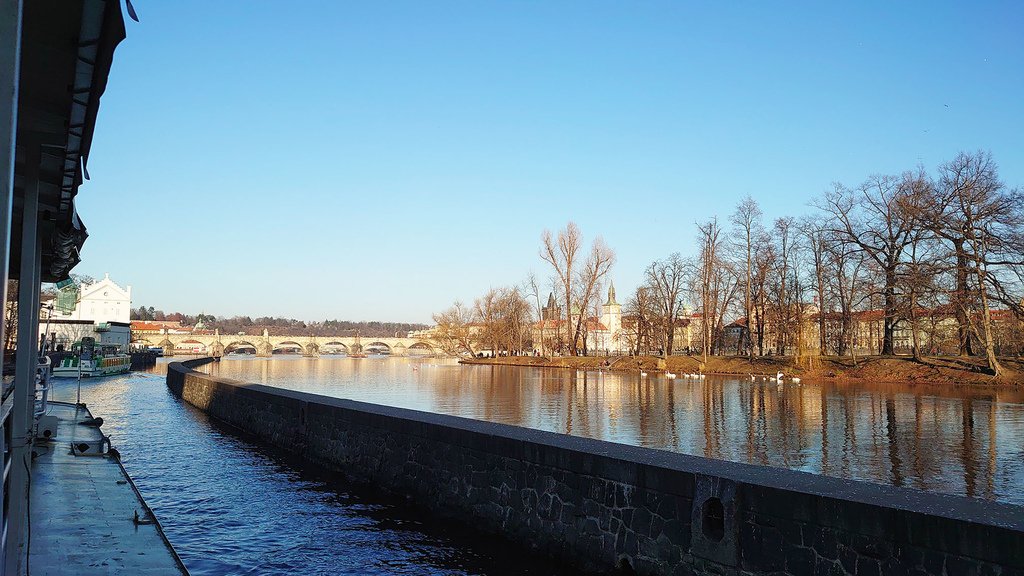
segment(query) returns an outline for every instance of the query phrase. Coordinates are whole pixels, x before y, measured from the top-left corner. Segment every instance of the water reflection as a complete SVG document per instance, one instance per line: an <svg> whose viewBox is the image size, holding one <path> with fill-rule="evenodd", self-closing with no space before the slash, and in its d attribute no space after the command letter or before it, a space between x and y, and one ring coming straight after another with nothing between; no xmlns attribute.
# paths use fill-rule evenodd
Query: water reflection
<svg viewBox="0 0 1024 576"><path fill-rule="evenodd" d="M241 380L401 407L431 411L716 458L1024 504L1024 391L882 384L782 384L710 377L703 381L640 378L638 374L594 372L500 366L461 366L452 362L398 358L351 359L342 357L226 359L206 370Z"/></svg>

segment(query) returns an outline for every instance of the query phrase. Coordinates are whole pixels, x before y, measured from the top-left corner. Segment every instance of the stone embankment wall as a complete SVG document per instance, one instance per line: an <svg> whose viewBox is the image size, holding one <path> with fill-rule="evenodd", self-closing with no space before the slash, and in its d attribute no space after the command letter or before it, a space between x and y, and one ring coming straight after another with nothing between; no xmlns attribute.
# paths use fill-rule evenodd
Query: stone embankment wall
<svg viewBox="0 0 1024 576"><path fill-rule="evenodd" d="M274 445L409 499L429 511L504 537L586 571L649 574L880 575L899 574L1024 576L1024 507L1020 507L715 460L430 413L393 408L238 382L191 371L201 360L169 365L167 386L187 402Z"/></svg>

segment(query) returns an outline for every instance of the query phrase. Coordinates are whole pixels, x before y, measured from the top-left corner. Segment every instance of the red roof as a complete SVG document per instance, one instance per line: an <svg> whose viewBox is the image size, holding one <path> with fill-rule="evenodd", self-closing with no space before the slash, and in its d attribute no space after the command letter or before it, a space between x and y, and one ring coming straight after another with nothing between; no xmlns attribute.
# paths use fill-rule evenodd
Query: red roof
<svg viewBox="0 0 1024 576"><path fill-rule="evenodd" d="M162 325L150 322L138 320L131 320L131 329L139 331L158 331L164 328Z"/></svg>
<svg viewBox="0 0 1024 576"><path fill-rule="evenodd" d="M535 329L554 330L563 327L565 324L565 319L560 319L556 320L546 320L534 323ZM591 331L606 331L609 329L595 317L587 318L586 325L586 330ZM575 321L572 325L575 326Z"/></svg>

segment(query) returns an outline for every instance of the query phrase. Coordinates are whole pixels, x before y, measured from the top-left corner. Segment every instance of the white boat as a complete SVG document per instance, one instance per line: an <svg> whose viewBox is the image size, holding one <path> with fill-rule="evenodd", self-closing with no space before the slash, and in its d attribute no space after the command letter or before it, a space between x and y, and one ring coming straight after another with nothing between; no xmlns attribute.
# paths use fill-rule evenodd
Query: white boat
<svg viewBox="0 0 1024 576"><path fill-rule="evenodd" d="M71 354L63 358L59 364L53 368L53 376L58 377L99 377L127 373L131 368L131 357L118 345L96 343L92 337L86 337L73 345Z"/></svg>

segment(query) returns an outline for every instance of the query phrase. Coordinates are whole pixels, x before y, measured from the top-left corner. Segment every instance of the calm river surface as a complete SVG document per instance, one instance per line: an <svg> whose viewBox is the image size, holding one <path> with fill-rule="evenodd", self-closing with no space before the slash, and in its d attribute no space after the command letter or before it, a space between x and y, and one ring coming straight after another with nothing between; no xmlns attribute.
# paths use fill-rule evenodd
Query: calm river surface
<svg viewBox="0 0 1024 576"><path fill-rule="evenodd" d="M474 418L709 457L1020 504L1024 504L1024 391L917 385L833 384L778 384L709 376L704 382L644 377L634 374L497 366L464 366L445 360L378 357L360 359L325 356L316 359L282 355L269 358L231 356L202 370L235 379L368 402Z"/></svg>
<svg viewBox="0 0 1024 576"><path fill-rule="evenodd" d="M558 574L563 572L549 563L527 557L492 540L431 521L400 505L347 486L332 474L315 469L254 443L219 425L169 393L162 373L164 365L151 372L82 381L82 398L94 415L104 417L103 431L121 453L122 462L162 524L166 534L193 576L342 574L479 575ZM76 381L68 379L55 379L54 399L75 402Z"/></svg>

